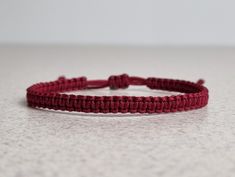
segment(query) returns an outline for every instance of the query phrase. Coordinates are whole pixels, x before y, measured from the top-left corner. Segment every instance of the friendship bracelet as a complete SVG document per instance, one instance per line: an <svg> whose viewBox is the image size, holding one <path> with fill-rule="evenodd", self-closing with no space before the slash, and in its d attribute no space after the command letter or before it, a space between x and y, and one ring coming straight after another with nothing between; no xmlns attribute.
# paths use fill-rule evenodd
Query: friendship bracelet
<svg viewBox="0 0 235 177"><path fill-rule="evenodd" d="M98 113L166 113L171 112L184 111L201 108L207 105L209 96L207 88L203 86L204 81L200 79L197 83L181 80L168 79L151 77L147 78L135 77L136 76L130 77L126 74L121 74L123 75L111 76L106 80L88 80L84 77L68 79L64 77L59 77L58 80L50 82L38 83L31 86L27 89L27 102L30 107L46 108L50 109L66 111L73 111L89 113L89 112ZM83 95L63 94L63 92L87 89L95 89L109 87L112 89L126 89L130 85L137 85L139 86L144 85L151 89L155 89L185 93L181 94L161 97L157 96L93 96Z"/></svg>

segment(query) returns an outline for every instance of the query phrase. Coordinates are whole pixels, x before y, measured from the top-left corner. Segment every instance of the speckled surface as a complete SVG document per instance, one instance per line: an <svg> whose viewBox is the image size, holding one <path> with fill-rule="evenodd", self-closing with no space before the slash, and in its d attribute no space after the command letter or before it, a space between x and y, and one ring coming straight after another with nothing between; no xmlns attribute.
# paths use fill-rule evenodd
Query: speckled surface
<svg viewBox="0 0 235 177"><path fill-rule="evenodd" d="M146 48L82 47L58 47L0 47L0 72L1 76L0 93L0 177L119 177L154 177L159 176L168 177L230 177L235 176L235 108L234 88L235 84L234 78L235 74L235 48L190 48L186 49ZM127 73L133 75L178 78L195 81L199 78L204 78L210 91L209 105L203 109L187 112L156 115L106 115L71 113L40 110L26 107L25 102L25 90L29 85L39 81L55 80L61 74L70 77L85 75L90 79L105 78L112 74L120 74ZM83 93L103 95L160 95L169 93L155 91L151 92L143 87L133 88L128 90L113 92L106 89Z"/></svg>

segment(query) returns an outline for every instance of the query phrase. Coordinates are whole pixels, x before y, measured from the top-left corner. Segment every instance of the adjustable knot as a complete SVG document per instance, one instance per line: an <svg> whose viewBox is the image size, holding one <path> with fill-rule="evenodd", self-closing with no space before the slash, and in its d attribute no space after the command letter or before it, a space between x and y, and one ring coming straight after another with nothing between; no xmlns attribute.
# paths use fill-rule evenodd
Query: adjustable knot
<svg viewBox="0 0 235 177"><path fill-rule="evenodd" d="M127 88L130 84L129 77L127 74L121 74L123 75L111 76L108 78L108 85L109 85L111 89L117 89L121 88L123 89Z"/></svg>
<svg viewBox="0 0 235 177"><path fill-rule="evenodd" d="M146 86L151 89L156 89L157 87L157 78L150 77L146 79L145 82Z"/></svg>

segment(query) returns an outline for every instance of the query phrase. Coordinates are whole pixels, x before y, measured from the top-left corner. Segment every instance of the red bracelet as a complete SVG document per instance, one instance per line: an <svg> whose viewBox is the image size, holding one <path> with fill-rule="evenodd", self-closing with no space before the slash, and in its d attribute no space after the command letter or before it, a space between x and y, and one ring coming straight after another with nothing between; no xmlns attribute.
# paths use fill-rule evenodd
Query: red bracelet
<svg viewBox="0 0 235 177"><path fill-rule="evenodd" d="M147 79L139 77L130 77L126 74L116 76L111 76L106 80L88 80L84 77L69 79L62 77L55 81L35 84L31 86L27 89L27 102L30 107L37 107L58 110L75 111L79 112L110 113L160 113L164 112L164 113L197 109L206 106L208 102L208 89L203 86L204 81L200 79L197 83L181 80L166 79L151 77L147 78ZM130 85L146 85L148 88L153 89L165 90L170 91L183 92L184 94L160 97L149 96L145 97L143 96L139 97L135 96L95 96L64 94L58 92L61 92L88 89L104 88L109 86L112 89L125 89Z"/></svg>

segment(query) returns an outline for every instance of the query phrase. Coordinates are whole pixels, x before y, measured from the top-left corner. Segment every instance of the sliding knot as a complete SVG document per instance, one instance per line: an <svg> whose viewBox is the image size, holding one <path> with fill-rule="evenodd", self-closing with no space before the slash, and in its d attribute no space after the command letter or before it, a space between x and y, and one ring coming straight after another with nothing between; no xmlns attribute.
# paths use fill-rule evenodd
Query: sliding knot
<svg viewBox="0 0 235 177"><path fill-rule="evenodd" d="M151 89L156 89L157 87L157 79L152 77L150 77L146 79L145 82L147 87Z"/></svg>
<svg viewBox="0 0 235 177"><path fill-rule="evenodd" d="M87 87L87 78L83 76L78 78L77 79L79 89L83 89Z"/></svg>
<svg viewBox="0 0 235 177"><path fill-rule="evenodd" d="M123 75L111 76L109 77L108 81L108 85L109 85L111 89L117 89L121 88L123 89L128 88L129 84L130 84L129 77L127 74L121 74Z"/></svg>

